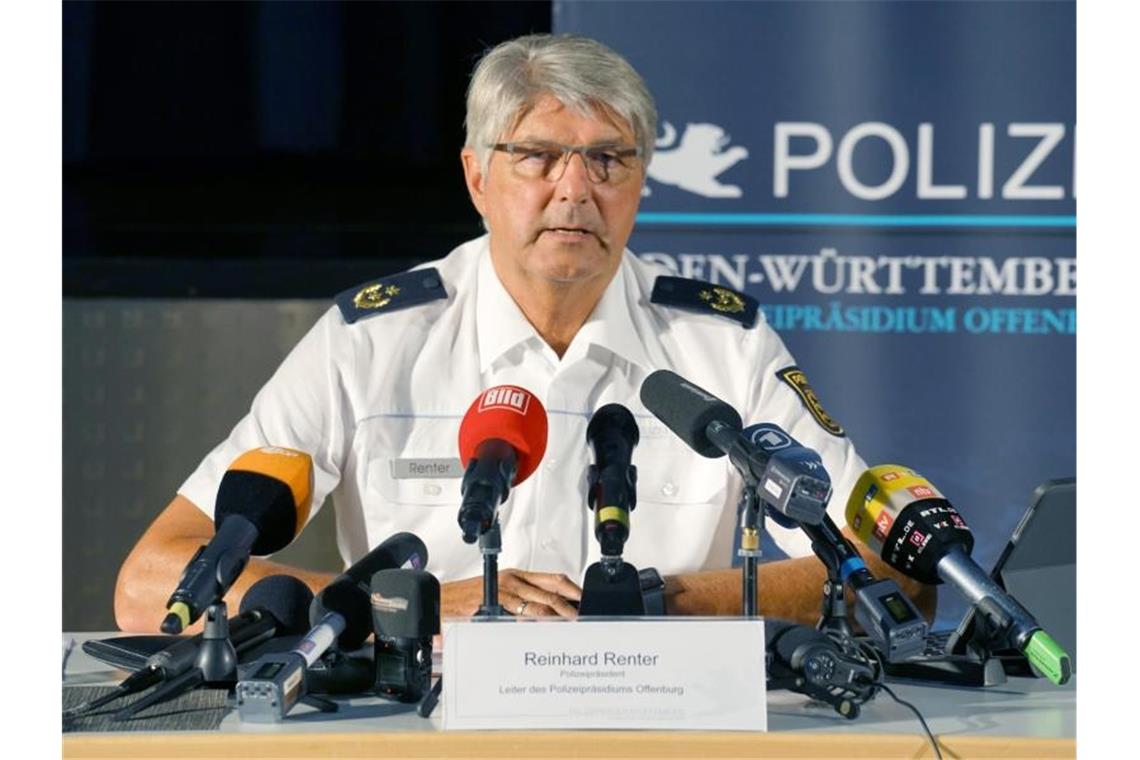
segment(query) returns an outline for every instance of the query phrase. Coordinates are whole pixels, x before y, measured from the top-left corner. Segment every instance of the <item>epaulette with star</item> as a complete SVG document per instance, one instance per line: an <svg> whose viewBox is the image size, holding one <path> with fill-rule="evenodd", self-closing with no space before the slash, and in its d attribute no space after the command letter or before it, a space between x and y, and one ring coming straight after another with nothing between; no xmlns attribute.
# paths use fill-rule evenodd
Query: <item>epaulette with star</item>
<svg viewBox="0 0 1140 760"><path fill-rule="evenodd" d="M740 323L744 328L752 328L756 322L758 310L758 302L751 296L731 289L698 280L669 276L660 276L655 280L650 302L703 313L718 315Z"/></svg>
<svg viewBox="0 0 1140 760"><path fill-rule="evenodd" d="M439 299L446 299L448 295L436 268L426 268L404 272L364 283L339 293L335 299L346 323L352 323L380 313L388 313Z"/></svg>

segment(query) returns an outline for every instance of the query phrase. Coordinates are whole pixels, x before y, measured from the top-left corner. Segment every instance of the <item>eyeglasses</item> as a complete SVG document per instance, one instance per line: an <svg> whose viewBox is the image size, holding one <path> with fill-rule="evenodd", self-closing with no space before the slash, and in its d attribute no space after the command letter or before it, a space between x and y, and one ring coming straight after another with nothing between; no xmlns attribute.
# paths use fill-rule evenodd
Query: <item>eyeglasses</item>
<svg viewBox="0 0 1140 760"><path fill-rule="evenodd" d="M544 142L496 143L490 146L493 150L508 153L515 174L528 179L542 179L549 182L556 182L561 179L572 155L576 154L580 156L587 170L587 177L595 184L620 184L634 172L637 158L642 154L641 148L616 145L587 145L573 146Z"/></svg>

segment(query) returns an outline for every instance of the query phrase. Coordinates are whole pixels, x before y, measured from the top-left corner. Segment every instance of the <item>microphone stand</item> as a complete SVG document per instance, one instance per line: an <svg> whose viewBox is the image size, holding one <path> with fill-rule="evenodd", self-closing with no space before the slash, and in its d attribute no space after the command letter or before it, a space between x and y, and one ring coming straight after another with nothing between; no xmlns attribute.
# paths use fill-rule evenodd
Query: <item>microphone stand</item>
<svg viewBox="0 0 1140 760"><path fill-rule="evenodd" d="M498 555L501 551L501 534L499 521L496 515L490 527L479 536L478 542L483 558L483 579L484 595L482 604L474 617L501 617L507 613L499 603L498 594Z"/></svg>
<svg viewBox="0 0 1140 760"><path fill-rule="evenodd" d="M492 619L506 616L506 612L498 601L498 555L501 551L501 531L497 513L489 528L478 536L478 544L483 557L483 602L473 617ZM443 682L442 674L417 706L417 715L428 719L436 706L442 690Z"/></svg>
<svg viewBox="0 0 1140 760"><path fill-rule="evenodd" d="M758 587L757 583L758 565L761 554L760 537L764 527L764 510L756 492L755 485L746 482L742 490L738 506L740 517L740 547L736 554L743 559L742 586L743 616L751 618L758 617Z"/></svg>
<svg viewBox="0 0 1140 760"><path fill-rule="evenodd" d="M824 582L821 605L821 617L817 625L818 629L843 642L845 646L854 639L854 632L848 620L843 581L840 571L840 561L833 548L822 541L813 542L813 547L827 570L827 578Z"/></svg>
<svg viewBox="0 0 1140 760"><path fill-rule="evenodd" d="M193 667L169 680L164 680L150 693L115 713L115 719L121 720L132 717L151 705L172 699L204 683L224 682L235 676L239 653L229 638L229 627L225 602L219 602L207 608L205 615L205 627ZM254 643L261 643L254 638Z"/></svg>

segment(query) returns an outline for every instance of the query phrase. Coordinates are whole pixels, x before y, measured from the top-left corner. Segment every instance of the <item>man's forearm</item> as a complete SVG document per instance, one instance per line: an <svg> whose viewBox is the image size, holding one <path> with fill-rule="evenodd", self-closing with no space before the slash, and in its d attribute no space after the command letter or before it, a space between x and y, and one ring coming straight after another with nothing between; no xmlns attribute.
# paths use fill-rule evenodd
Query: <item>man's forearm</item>
<svg viewBox="0 0 1140 760"><path fill-rule="evenodd" d="M758 609L763 616L813 624L819 617L822 586L825 576L822 564L814 556L770 562L759 566L757 582ZM669 615L740 615L743 610L741 569L735 568L672 576L666 579L666 603Z"/></svg>
<svg viewBox="0 0 1140 760"><path fill-rule="evenodd" d="M767 562L759 566L757 582L758 609L763 616L813 625L818 621L821 611L822 588L826 575L823 565L815 556ZM669 615L740 615L742 611L742 588L741 569L735 568L672 576L666 579L666 602ZM936 603L935 588L900 578L879 561L870 569L879 577L895 577L904 591L928 620L933 619ZM848 610L853 611L853 598L847 591Z"/></svg>
<svg viewBox="0 0 1140 760"><path fill-rule="evenodd" d="M120 572L115 593L115 615L117 624L124 631L157 633L166 612L166 603L177 585L184 567L204 541L196 539L180 538L165 542L161 548L130 556ZM311 571L253 557L224 598L230 615L236 615L242 598L248 589L261 578L276 574L288 574L299 578L315 592L324 587L334 575ZM186 630L192 634L201 630L201 620Z"/></svg>

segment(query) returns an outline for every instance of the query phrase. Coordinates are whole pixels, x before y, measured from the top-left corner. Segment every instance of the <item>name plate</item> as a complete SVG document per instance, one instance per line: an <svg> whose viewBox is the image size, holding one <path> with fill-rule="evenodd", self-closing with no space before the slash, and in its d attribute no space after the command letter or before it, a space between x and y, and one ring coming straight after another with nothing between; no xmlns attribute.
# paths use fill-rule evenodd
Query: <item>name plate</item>
<svg viewBox="0 0 1140 760"><path fill-rule="evenodd" d="M456 620L443 623L443 717L445 729L632 729L767 730L763 620L742 618L594 619L551 619Z"/></svg>

